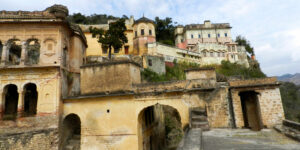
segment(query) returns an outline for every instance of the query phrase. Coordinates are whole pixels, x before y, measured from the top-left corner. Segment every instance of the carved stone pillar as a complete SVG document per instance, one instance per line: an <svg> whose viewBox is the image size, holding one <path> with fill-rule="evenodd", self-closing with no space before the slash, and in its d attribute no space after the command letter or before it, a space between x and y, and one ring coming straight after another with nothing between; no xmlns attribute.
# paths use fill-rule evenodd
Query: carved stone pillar
<svg viewBox="0 0 300 150"><path fill-rule="evenodd" d="M6 62L8 58L7 55L8 57L8 52L7 45L3 45L3 47L1 59L1 65L5 65Z"/></svg>
<svg viewBox="0 0 300 150"><path fill-rule="evenodd" d="M18 106L17 110L18 114L17 112L18 116L19 117L23 115L24 107L24 92L22 91L18 91L19 95L18 100Z"/></svg>
<svg viewBox="0 0 300 150"><path fill-rule="evenodd" d="M26 42L22 42L22 48L20 61L20 65L24 65L25 64L26 56L27 52L26 54Z"/></svg>

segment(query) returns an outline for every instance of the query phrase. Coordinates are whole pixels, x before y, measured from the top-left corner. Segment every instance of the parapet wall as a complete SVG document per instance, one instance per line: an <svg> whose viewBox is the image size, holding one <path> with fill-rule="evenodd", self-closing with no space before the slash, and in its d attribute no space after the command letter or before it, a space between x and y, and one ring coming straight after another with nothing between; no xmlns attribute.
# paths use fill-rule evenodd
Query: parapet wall
<svg viewBox="0 0 300 150"><path fill-rule="evenodd" d="M229 85L232 87L241 87L245 86L249 87L252 86L267 85L278 84L277 78L275 77L271 77L267 78L259 78L255 79L241 80L235 80L229 81Z"/></svg>
<svg viewBox="0 0 300 150"><path fill-rule="evenodd" d="M81 67L81 94L85 95L86 94L107 93L111 93L123 91L132 91L132 84L138 84L141 82L140 71L140 67L137 63L130 61L110 61L112 62L107 62L95 64L86 65Z"/></svg>

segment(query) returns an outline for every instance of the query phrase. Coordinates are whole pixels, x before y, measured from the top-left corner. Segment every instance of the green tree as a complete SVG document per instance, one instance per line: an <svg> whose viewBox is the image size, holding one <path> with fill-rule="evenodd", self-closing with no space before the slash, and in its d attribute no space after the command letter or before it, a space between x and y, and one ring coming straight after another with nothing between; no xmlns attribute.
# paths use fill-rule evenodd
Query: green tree
<svg viewBox="0 0 300 150"><path fill-rule="evenodd" d="M156 37L157 41L168 45L175 45L175 40L174 42L175 37L174 34L175 28L172 21L172 18L166 17L165 19L161 19L158 17L155 18L155 22L156 28L155 26L156 33Z"/></svg>
<svg viewBox="0 0 300 150"><path fill-rule="evenodd" d="M120 49L124 44L128 42L128 40L125 34L126 28L125 23L125 19L120 19L115 22L110 23L109 25L109 29L107 30L106 30L95 28L90 27L90 32L92 33L92 37L98 39L98 43L101 43L102 45L103 46L109 48L109 59L111 59L111 50L113 47L116 51L116 49Z"/></svg>
<svg viewBox="0 0 300 150"><path fill-rule="evenodd" d="M249 41L244 37L240 35L239 34L236 38L235 42L239 44L237 45L244 46L245 46L246 51L251 55L254 55L254 49L251 45Z"/></svg>
<svg viewBox="0 0 300 150"><path fill-rule="evenodd" d="M74 13L74 14L68 17L69 21L77 24L86 24L87 23L87 19L86 16L85 16L80 13Z"/></svg>

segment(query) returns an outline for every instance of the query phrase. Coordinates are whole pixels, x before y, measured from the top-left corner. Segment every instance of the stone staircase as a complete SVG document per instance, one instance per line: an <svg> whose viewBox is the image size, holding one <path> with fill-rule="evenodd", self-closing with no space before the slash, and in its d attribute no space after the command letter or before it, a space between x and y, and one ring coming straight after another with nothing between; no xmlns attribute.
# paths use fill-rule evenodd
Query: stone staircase
<svg viewBox="0 0 300 150"><path fill-rule="evenodd" d="M206 112L205 109L198 108L194 109L196 108L192 109L191 108L190 114L191 128L201 128L203 132L204 131L208 131L209 129L209 124L207 118Z"/></svg>
<svg viewBox="0 0 300 150"><path fill-rule="evenodd" d="M67 142L66 146L65 146L64 150L80 150L80 135L73 135L72 138L70 138Z"/></svg>

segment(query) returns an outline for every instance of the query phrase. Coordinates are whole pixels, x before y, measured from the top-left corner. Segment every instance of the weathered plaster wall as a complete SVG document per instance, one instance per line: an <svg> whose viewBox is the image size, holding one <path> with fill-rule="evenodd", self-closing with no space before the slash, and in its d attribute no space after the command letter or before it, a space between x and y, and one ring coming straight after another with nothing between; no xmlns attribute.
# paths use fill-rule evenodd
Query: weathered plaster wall
<svg viewBox="0 0 300 150"><path fill-rule="evenodd" d="M111 65L111 62L100 64L99 64L88 66L83 66L81 69L81 93L84 94L98 93L105 92L127 91L129 91L132 89L132 84L136 84L140 82L141 79L140 74L139 68L140 67L135 64L129 63L123 63L117 62L120 64L116 65Z"/></svg>
<svg viewBox="0 0 300 150"><path fill-rule="evenodd" d="M138 129L138 116L144 108L157 104L165 105L173 107L179 112L181 119L182 127L188 125L189 119L189 107L195 107L199 106L201 102L197 95L190 95L188 94L182 95L178 93L168 94L164 94L156 96L124 96L91 98L73 99L65 100L64 107L64 116L73 113L77 114L80 118L82 123L81 149L91 149L95 148L102 149L127 149L138 150L138 141L141 141L142 137L139 137L137 133Z"/></svg>

